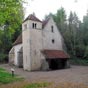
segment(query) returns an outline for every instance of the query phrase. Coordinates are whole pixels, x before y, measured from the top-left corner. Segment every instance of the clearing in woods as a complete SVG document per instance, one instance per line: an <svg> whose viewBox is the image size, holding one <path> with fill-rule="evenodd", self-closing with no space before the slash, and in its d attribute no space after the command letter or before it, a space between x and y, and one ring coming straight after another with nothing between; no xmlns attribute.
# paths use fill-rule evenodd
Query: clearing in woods
<svg viewBox="0 0 88 88"><path fill-rule="evenodd" d="M20 77L24 77L26 79L27 82L24 82L22 84L24 84L28 82L29 83L29 82L34 82L37 86L40 86L39 88L41 88L41 85L43 86L43 85L46 86L46 85L50 85L51 83L55 83L55 85L57 85L58 86L59 85L59 86L64 85L65 87L55 87L55 88L71 88L71 86L73 86L74 85L74 87L72 87L72 88L76 88L76 85L78 86L78 85L81 85L81 87L79 86L79 87L77 87L77 88L88 88L88 86L85 86L85 85L88 85L88 66L71 66L71 68L68 69L63 69L63 70L54 70L54 71L34 71L34 72L28 72L28 71L25 71L22 68L13 67L15 69L15 74L19 75ZM6 69L7 71L11 73L11 69L12 67L7 64L0 65L0 67ZM34 88L35 87L35 88L38 88L34 86L34 84L29 85L29 87L27 87L28 88L30 87L30 88ZM41 83L41 85L40 84L36 84L36 82L44 82L44 84L43 83ZM22 83L18 82L18 85ZM14 86L16 84L17 85L16 83L13 83ZM8 86L12 84L8 84ZM30 86L34 86L34 87L30 87ZM47 83L50 83L50 84L47 84ZM11 87L11 88L14 88L14 87ZM20 87L17 87L17 88L20 88ZM46 88L49 88L49 87L46 87ZM54 87L51 87L51 88L54 88ZM45 83L46 81L47 83ZM60 85L59 85L60 82ZM4 88L4 87L1 87ZM4 86L6 86L4 85ZM70 87L69 86L70 85ZM66 87L66 86L68 86ZM57 85L58 84L58 85ZM25 87L26 88L26 87Z"/></svg>

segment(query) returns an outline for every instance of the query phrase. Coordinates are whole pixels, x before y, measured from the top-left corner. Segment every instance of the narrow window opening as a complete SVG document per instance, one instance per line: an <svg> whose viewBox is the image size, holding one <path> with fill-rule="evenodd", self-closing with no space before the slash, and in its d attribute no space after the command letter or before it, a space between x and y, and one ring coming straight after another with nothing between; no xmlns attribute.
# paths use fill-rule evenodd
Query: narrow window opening
<svg viewBox="0 0 88 88"><path fill-rule="evenodd" d="M56 42L54 41L56 40L52 39L52 43Z"/></svg>
<svg viewBox="0 0 88 88"><path fill-rule="evenodd" d="M32 28L35 29L36 29L37 25L36 23L32 23Z"/></svg>
<svg viewBox="0 0 88 88"><path fill-rule="evenodd" d="M33 22L32 24L32 28L34 29L35 28L35 24Z"/></svg>
<svg viewBox="0 0 88 88"><path fill-rule="evenodd" d="M53 27L52 25L51 27L51 31L54 32Z"/></svg>
<svg viewBox="0 0 88 88"><path fill-rule="evenodd" d="M36 22L35 24L35 30L36 28Z"/></svg>

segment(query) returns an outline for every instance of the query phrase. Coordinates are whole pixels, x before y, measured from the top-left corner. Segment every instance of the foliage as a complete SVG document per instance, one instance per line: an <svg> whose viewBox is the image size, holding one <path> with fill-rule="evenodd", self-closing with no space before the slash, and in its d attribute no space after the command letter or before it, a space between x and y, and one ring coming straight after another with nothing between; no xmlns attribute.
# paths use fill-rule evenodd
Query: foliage
<svg viewBox="0 0 88 88"><path fill-rule="evenodd" d="M64 30L65 32L66 24L66 14L64 8L60 8L60 9L56 11L58 12L54 15L53 16L58 28L59 28L60 31L63 35Z"/></svg>
<svg viewBox="0 0 88 88"><path fill-rule="evenodd" d="M7 58L8 56L9 55L0 53L0 62L7 62L9 60Z"/></svg>
<svg viewBox="0 0 88 88"><path fill-rule="evenodd" d="M1 68L0 67L0 71L5 71L5 69Z"/></svg>
<svg viewBox="0 0 88 88"><path fill-rule="evenodd" d="M85 50L86 46L85 48L84 44L78 44L78 46L77 44L75 48L77 49L75 49L76 55L75 56L80 58L84 58Z"/></svg>
<svg viewBox="0 0 88 88"><path fill-rule="evenodd" d="M23 78L19 78L15 76L16 77L11 77L13 76L2 68L0 68L0 84L5 84L15 81L21 80Z"/></svg>
<svg viewBox="0 0 88 88"><path fill-rule="evenodd" d="M20 33L21 31L21 25L23 18L23 13L22 0L0 0L0 53L4 55L4 54L8 54L9 51L12 46L12 44ZM2 59L4 59L3 56Z"/></svg>
<svg viewBox="0 0 88 88"><path fill-rule="evenodd" d="M88 66L88 59L84 59L73 57L75 58L70 59L71 64L75 65L79 65Z"/></svg>
<svg viewBox="0 0 88 88"><path fill-rule="evenodd" d="M84 57L85 58L87 58L88 60L88 46L86 46Z"/></svg>
<svg viewBox="0 0 88 88"><path fill-rule="evenodd" d="M79 35L80 31L79 32L80 28L79 26L81 22L79 20L77 15L75 14L77 13L72 13L71 11L68 21L68 31L67 29L68 33L67 35L69 35L69 37L65 36L69 39L66 44L68 45L69 43L70 47L70 53L74 56L76 56L76 50L78 45L79 47L80 43L80 33ZM80 48L81 48L81 47L80 46Z"/></svg>

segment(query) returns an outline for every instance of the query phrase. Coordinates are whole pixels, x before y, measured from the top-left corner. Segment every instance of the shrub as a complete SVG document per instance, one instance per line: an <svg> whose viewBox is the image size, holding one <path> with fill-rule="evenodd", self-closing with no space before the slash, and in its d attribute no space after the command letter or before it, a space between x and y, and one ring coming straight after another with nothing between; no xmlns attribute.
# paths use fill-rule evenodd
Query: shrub
<svg viewBox="0 0 88 88"><path fill-rule="evenodd" d="M0 53L0 62L4 63L2 62L8 62L8 55L6 54Z"/></svg>

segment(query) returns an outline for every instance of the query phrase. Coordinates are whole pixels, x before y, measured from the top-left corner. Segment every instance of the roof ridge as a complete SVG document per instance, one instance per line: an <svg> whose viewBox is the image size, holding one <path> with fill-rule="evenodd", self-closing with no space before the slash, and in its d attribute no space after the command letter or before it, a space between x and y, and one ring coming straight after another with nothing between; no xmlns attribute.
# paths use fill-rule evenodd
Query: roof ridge
<svg viewBox="0 0 88 88"><path fill-rule="evenodd" d="M43 22L33 14L31 14L22 22L28 21L26 20L31 20L41 22Z"/></svg>

